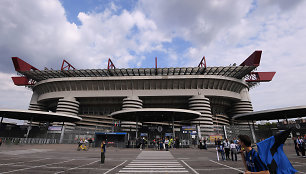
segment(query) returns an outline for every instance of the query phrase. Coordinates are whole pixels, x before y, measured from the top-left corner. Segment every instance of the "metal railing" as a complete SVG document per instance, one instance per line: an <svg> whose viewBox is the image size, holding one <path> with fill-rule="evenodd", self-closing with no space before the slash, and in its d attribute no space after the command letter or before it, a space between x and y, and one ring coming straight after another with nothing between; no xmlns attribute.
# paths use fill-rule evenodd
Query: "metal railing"
<svg viewBox="0 0 306 174"><path fill-rule="evenodd" d="M58 139L54 139L38 138L22 138L6 137L0 137L1 138L3 143L8 145L11 144L16 144L14 145L23 144L58 144L59 142L59 140Z"/></svg>

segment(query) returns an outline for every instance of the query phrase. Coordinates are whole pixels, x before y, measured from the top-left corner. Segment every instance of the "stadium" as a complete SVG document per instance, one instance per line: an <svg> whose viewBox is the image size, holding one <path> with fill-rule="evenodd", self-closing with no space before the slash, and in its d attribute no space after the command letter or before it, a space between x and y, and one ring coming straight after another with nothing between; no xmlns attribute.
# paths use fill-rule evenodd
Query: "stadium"
<svg viewBox="0 0 306 174"><path fill-rule="evenodd" d="M252 103L249 96L249 90L261 82L270 82L276 72L256 72L256 68L260 65L262 51L254 51L245 61L238 65L212 67L206 66L205 56L197 67L158 68L156 63L156 68L123 68L119 69L109 60L107 69L76 69L64 59L61 70L39 70L16 56L12 58L15 69L18 73L19 77L12 77L15 85L29 87L33 92L29 106L29 110L36 111L62 113L68 115L80 116L83 120L73 123L65 123L72 127L83 127L95 130L99 129L114 132L125 132L131 140L141 136L146 136L150 139L157 137L180 135L186 130L199 132L198 136L207 137L215 134L223 125L244 124L233 120L232 117L238 114L253 112Z"/></svg>

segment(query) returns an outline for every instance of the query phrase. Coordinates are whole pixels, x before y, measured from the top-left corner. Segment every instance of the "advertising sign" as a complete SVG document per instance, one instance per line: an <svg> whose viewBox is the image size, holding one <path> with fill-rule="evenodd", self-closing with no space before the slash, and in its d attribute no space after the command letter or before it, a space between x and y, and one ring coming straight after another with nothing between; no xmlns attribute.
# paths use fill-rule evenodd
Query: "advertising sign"
<svg viewBox="0 0 306 174"><path fill-rule="evenodd" d="M172 137L173 134L171 133L165 133L165 137Z"/></svg>
<svg viewBox="0 0 306 174"><path fill-rule="evenodd" d="M196 132L196 126L182 126L182 132L185 133L196 134L197 130Z"/></svg>
<svg viewBox="0 0 306 174"><path fill-rule="evenodd" d="M223 139L222 135L210 135L209 138L210 142L214 142L216 138L217 140L219 138L221 141Z"/></svg>
<svg viewBox="0 0 306 174"><path fill-rule="evenodd" d="M148 135L148 133L141 133L140 136L145 137L149 136Z"/></svg>
<svg viewBox="0 0 306 174"><path fill-rule="evenodd" d="M196 131L196 126L182 126L182 131Z"/></svg>
<svg viewBox="0 0 306 174"><path fill-rule="evenodd" d="M62 127L63 126L49 126L48 129L50 131L61 131Z"/></svg>

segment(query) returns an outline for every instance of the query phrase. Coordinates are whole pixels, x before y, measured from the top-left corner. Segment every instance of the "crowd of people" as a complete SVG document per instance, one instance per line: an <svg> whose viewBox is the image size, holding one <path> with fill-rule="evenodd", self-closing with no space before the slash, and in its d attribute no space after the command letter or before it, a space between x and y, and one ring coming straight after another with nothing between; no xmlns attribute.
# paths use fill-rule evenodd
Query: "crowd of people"
<svg viewBox="0 0 306 174"><path fill-rule="evenodd" d="M305 154L306 140L306 134L303 138L302 136L294 137L292 138L294 142L295 148L295 149L297 156L301 156L302 155L303 158L306 158ZM300 154L301 152L301 155Z"/></svg>
<svg viewBox="0 0 306 174"><path fill-rule="evenodd" d="M228 160L237 161L237 157L238 151L239 153L241 149L241 145L237 142L240 142L235 138L234 138L230 141L227 139L226 138L223 142L222 140L218 138L219 139L215 139L215 143L216 149L221 155L222 160ZM231 157L230 159L230 155L231 153Z"/></svg>
<svg viewBox="0 0 306 174"><path fill-rule="evenodd" d="M164 150L168 151L171 148L179 148L180 144L178 143L180 143L178 138L173 139L172 137L168 137L164 138L159 138L153 139L152 143L153 147L157 150ZM147 143L147 141L144 136L136 141L136 146L139 147L140 150L142 150L146 147Z"/></svg>
<svg viewBox="0 0 306 174"><path fill-rule="evenodd" d="M85 139L86 138L80 138L78 142L78 146L77 150L79 151L80 150L85 150L85 151L89 149L90 147L94 147L94 140L93 138L89 138Z"/></svg>
<svg viewBox="0 0 306 174"><path fill-rule="evenodd" d="M241 159L245 166L245 170L244 174L250 174L250 173L254 174L258 173L259 174L268 174L269 172L268 168L262 161L257 151L251 147L251 140L249 136L245 135L239 135L238 137L230 140L226 138L226 139L222 140L218 138L214 140L216 149L221 156L222 160L226 161L227 160L237 161L237 154L241 153ZM173 139L172 137L166 137L164 138L158 138L153 140L152 142L156 150L164 150L168 151L171 148L180 148L180 142L178 138ZM293 139L297 156L300 156L300 152L303 157L305 157L305 148L306 136L302 137L293 137ZM147 141L144 136L136 141L138 146L141 151L146 147ZM106 146L105 140L101 142L101 163L104 163L105 158ZM201 149L207 149L206 140L199 140L197 145ZM89 143L89 141L85 139L80 139L79 146L83 144Z"/></svg>

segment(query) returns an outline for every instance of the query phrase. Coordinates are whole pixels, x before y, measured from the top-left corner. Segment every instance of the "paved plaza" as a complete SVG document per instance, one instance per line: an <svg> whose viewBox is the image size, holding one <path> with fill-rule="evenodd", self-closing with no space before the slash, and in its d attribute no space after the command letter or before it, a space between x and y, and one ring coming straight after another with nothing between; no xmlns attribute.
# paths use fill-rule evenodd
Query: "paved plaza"
<svg viewBox="0 0 306 174"><path fill-rule="evenodd" d="M28 174L49 173L55 174L64 173L72 173L79 174L84 173L88 174L107 173L111 174L116 173L183 173L206 174L210 173L215 174L225 173L232 174L237 174L243 171L243 165L241 161L240 155L238 155L238 161L216 161L216 153L214 149L203 150L190 148L182 149L170 149L170 151L157 151L153 149L147 149L143 150L135 149L127 149L107 148L105 164L100 163L100 148L92 148L87 151L76 151L77 145L70 145L66 144L62 145L54 144L52 145L14 145L8 146L4 145L0 147L0 174L13 173L30 173ZM296 156L294 149L292 145L288 145L283 148L287 156L299 173L306 173L306 159Z"/></svg>

